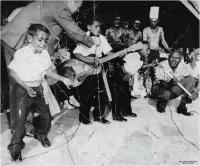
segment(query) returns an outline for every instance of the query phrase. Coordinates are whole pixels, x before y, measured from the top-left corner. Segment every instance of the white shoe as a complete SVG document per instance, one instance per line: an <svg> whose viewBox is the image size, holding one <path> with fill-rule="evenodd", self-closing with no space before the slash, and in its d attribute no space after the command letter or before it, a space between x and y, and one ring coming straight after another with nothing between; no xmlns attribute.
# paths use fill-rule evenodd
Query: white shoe
<svg viewBox="0 0 200 166"><path fill-rule="evenodd" d="M70 96L69 99L69 103L74 106L76 107L80 107L80 103L76 100L74 96Z"/></svg>
<svg viewBox="0 0 200 166"><path fill-rule="evenodd" d="M68 100L65 100L63 106L63 108L68 109L75 109L75 107L73 107L73 106L69 104Z"/></svg>

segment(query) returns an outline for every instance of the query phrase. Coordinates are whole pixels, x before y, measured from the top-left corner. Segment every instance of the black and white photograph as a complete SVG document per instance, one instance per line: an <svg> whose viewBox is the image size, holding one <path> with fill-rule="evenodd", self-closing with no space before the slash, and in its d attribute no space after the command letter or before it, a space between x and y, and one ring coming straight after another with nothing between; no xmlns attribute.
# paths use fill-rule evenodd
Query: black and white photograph
<svg viewBox="0 0 200 166"><path fill-rule="evenodd" d="M1 14L0 39L1 47L1 81L0 156L0 166L14 166L19 165L30 166L34 165L55 166L63 165L68 166L155 166L200 165L200 43L200 1L196 0L71 0L20 0L16 1L0 0Z"/></svg>

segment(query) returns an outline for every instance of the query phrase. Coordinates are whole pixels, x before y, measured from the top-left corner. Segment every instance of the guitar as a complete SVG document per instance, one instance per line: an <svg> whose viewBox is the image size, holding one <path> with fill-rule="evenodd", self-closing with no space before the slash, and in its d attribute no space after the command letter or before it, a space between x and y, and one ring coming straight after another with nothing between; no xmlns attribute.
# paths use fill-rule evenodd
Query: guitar
<svg viewBox="0 0 200 166"><path fill-rule="evenodd" d="M81 61L77 59L70 59L63 62L62 67L62 71L63 71L61 75L62 75L67 78L71 79L73 82L73 87L76 87L80 85L88 76L93 75L99 74L101 71L101 65L100 65L96 68L91 65L87 64L86 63ZM99 64L102 64L113 59L114 59L127 53L127 49L123 49L125 50L122 50L109 56L99 59ZM138 48L137 47L133 47L131 46L128 48L134 51Z"/></svg>

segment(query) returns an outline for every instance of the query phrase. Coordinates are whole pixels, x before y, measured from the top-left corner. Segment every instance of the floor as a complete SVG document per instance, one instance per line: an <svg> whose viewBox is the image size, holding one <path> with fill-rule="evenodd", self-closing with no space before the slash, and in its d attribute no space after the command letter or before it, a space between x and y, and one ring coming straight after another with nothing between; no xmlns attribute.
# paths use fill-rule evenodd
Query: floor
<svg viewBox="0 0 200 166"><path fill-rule="evenodd" d="M157 113L155 106L155 101L144 98L139 99L132 99L131 103L133 112L137 113L137 118L128 118L128 122L121 122L113 121L108 110L107 111L108 115L107 119L111 121L111 124L105 125L95 122L90 125L84 125L79 123L78 118L79 110L77 109L71 110L63 109L61 113L54 118L51 130L48 136L51 142L52 146L48 148L43 148L38 141L30 137L25 137L24 139L26 146L22 152L22 162L15 162L11 161L7 146L10 142L11 136L5 115L1 113L1 165L69 165L76 166L80 165L103 166L122 166L145 165L199 165L200 163L200 114L200 98L187 106L189 111L193 113L193 116L188 117L176 112L176 108L181 100L177 99L169 102L165 113Z"/></svg>

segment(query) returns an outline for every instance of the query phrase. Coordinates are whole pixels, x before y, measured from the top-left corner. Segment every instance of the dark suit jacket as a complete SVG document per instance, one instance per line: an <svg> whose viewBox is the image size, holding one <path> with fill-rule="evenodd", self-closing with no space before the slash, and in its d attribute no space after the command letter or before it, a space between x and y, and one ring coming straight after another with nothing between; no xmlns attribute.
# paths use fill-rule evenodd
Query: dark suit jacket
<svg viewBox="0 0 200 166"><path fill-rule="evenodd" d="M31 23L39 23L47 26L51 33L49 40L49 53L51 54L57 46L59 38L58 37L59 35L62 31L64 29L69 37L74 40L82 43L89 47L93 46L93 41L90 37L86 36L84 31L82 31L74 21L71 13L64 1L36 1L31 3L25 7L16 15L14 19L3 28L1 34L1 39L6 43L12 48L18 49L22 47L25 39L27 30Z"/></svg>

